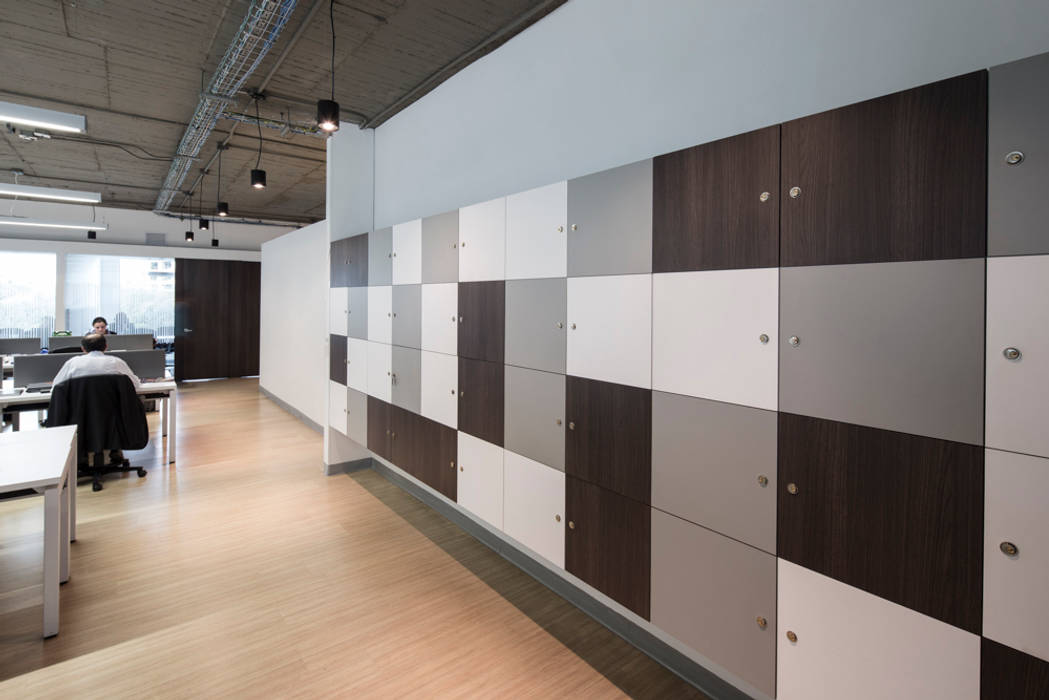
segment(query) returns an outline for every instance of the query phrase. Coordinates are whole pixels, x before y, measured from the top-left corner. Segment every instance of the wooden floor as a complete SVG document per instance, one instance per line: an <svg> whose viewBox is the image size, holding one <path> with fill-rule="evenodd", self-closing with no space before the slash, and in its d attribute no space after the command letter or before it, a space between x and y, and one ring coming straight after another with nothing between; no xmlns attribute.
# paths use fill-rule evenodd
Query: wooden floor
<svg viewBox="0 0 1049 700"><path fill-rule="evenodd" d="M164 466L151 448L132 461L148 467L148 477L111 477L97 494L86 483L78 489L78 541L72 547L71 580L61 588L61 634L47 642L39 638L42 612L42 499L0 502L0 698L203 697L602 697L703 698L699 693L428 508L372 472L324 477L320 436L259 395L253 379L187 384L180 395L178 465Z"/></svg>

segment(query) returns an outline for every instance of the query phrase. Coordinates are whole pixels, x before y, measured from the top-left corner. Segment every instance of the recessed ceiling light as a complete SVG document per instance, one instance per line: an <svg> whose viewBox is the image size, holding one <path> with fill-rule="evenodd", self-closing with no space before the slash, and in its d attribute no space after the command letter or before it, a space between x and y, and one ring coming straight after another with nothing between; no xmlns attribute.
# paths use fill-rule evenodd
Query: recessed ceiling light
<svg viewBox="0 0 1049 700"><path fill-rule="evenodd" d="M102 201L100 193L34 186L15 184L0 184L0 196L20 197L82 203L98 204Z"/></svg>
<svg viewBox="0 0 1049 700"><path fill-rule="evenodd" d="M84 116L52 110L21 105L13 103L0 101L0 123L12 123L69 133L86 133L86 120Z"/></svg>

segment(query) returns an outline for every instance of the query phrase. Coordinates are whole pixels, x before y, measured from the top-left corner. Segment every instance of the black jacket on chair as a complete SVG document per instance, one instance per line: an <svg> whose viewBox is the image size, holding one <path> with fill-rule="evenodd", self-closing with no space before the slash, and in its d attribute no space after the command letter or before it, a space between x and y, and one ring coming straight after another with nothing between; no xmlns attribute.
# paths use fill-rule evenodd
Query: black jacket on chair
<svg viewBox="0 0 1049 700"><path fill-rule="evenodd" d="M130 378L122 374L100 374L69 379L53 387L50 399L47 423L48 427L76 424L78 428L78 450L80 454L100 452L104 450L143 449L149 441L149 431L145 410Z"/></svg>

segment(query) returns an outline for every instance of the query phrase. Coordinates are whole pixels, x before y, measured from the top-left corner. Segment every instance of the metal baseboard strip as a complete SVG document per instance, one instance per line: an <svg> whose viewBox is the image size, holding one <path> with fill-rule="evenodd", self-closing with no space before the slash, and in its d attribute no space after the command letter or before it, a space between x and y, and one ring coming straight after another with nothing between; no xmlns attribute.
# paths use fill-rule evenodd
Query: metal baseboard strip
<svg viewBox="0 0 1049 700"><path fill-rule="evenodd" d="M313 430L323 435L323 427L308 417L303 413L260 385L258 390L270 400L298 419Z"/></svg>

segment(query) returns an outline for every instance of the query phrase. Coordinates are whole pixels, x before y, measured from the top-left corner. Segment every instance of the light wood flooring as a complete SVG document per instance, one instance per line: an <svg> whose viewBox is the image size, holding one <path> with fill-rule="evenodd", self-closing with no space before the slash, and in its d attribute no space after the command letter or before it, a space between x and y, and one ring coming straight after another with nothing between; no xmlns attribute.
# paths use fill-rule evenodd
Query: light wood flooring
<svg viewBox="0 0 1049 700"><path fill-rule="evenodd" d="M371 471L324 477L321 437L259 394L254 379L185 384L180 395L178 464L161 465L158 450L146 449L132 462L149 468L148 477L109 477L102 492L93 493L88 482L78 489L78 541L72 546L71 579L61 590L61 634L50 640L40 640L42 498L0 502L0 698L295 697L606 697L703 698L695 690L422 504Z"/></svg>

